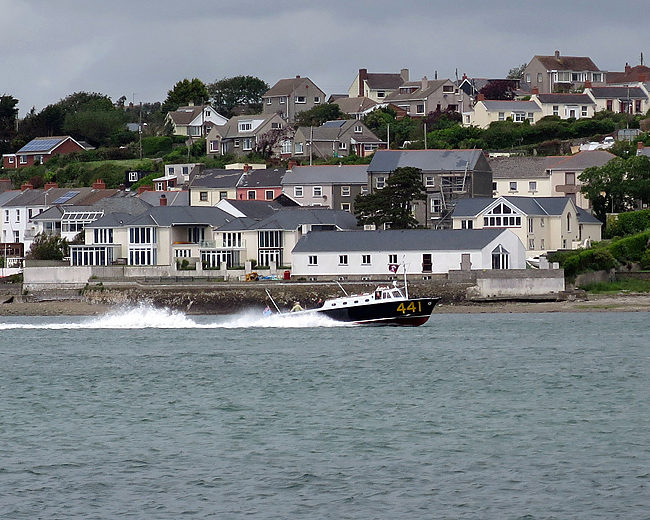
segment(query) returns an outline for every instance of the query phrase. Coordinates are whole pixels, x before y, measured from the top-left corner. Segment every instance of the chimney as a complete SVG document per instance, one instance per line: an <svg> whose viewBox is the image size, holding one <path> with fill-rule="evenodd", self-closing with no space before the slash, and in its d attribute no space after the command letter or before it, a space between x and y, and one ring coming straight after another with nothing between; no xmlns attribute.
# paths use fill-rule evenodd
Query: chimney
<svg viewBox="0 0 650 520"><path fill-rule="evenodd" d="M364 86L366 80L367 80L368 76L367 69L359 69L359 94L358 92L359 97L363 97L365 93Z"/></svg>
<svg viewBox="0 0 650 520"><path fill-rule="evenodd" d="M584 86L585 90L587 88L592 88L592 82L588 80L584 82Z"/></svg>
<svg viewBox="0 0 650 520"><path fill-rule="evenodd" d="M297 166L297 162L294 160L290 160L288 163L287 169L290 170Z"/></svg>
<svg viewBox="0 0 650 520"><path fill-rule="evenodd" d="M629 64L627 62L625 65L625 74L629 74L631 72L631 68Z"/></svg>
<svg viewBox="0 0 650 520"><path fill-rule="evenodd" d="M428 80L426 76L425 75L422 79L422 87L421 85L422 90L423 90L427 89L429 84L428 85Z"/></svg>
<svg viewBox="0 0 650 520"><path fill-rule="evenodd" d="M555 52L555 57L558 61L560 58L560 52L561 51L557 50Z"/></svg>
<svg viewBox="0 0 650 520"><path fill-rule="evenodd" d="M153 191L151 186L149 185L145 185L138 187L138 192L137 190L138 195L140 195L146 191Z"/></svg>
<svg viewBox="0 0 650 520"><path fill-rule="evenodd" d="M3 192L8 191L12 189L12 183L10 179L8 178L3 178L1 179L0 180L0 193Z"/></svg>
<svg viewBox="0 0 650 520"><path fill-rule="evenodd" d="M300 79L301 76L300 75L296 75L296 79Z"/></svg>
<svg viewBox="0 0 650 520"><path fill-rule="evenodd" d="M101 190L106 189L106 185L104 181L101 179L96 179L92 186L92 189Z"/></svg>
<svg viewBox="0 0 650 520"><path fill-rule="evenodd" d="M159 204L161 206L167 206L167 199L165 195L163 193L160 197Z"/></svg>
<svg viewBox="0 0 650 520"><path fill-rule="evenodd" d="M465 74L467 73L463 73L462 80L464 80L468 79L467 75Z"/></svg>
<svg viewBox="0 0 650 520"><path fill-rule="evenodd" d="M404 82L408 82L409 80L410 75L409 74L409 69L405 68L403 68L402 70L401 68L400 75L401 77Z"/></svg>
<svg viewBox="0 0 650 520"><path fill-rule="evenodd" d="M637 150L643 150L644 148L644 143L640 141L637 144Z"/></svg>
<svg viewBox="0 0 650 520"><path fill-rule="evenodd" d="M477 101L485 101L485 95L481 93L480 92L477 96Z"/></svg>
<svg viewBox="0 0 650 520"><path fill-rule="evenodd" d="M532 94L535 95L539 95L539 88L537 87L532 87Z"/></svg>
<svg viewBox="0 0 650 520"><path fill-rule="evenodd" d="M31 183L27 182L21 185L21 191L25 191L31 189L35 188L34 187Z"/></svg>
<svg viewBox="0 0 650 520"><path fill-rule="evenodd" d="M244 164L243 168L243 172L246 173L248 173L251 169L251 168L248 164Z"/></svg>
<svg viewBox="0 0 650 520"><path fill-rule="evenodd" d="M52 188L58 188L58 184L55 182L46 182L44 186L44 190L48 190Z"/></svg>

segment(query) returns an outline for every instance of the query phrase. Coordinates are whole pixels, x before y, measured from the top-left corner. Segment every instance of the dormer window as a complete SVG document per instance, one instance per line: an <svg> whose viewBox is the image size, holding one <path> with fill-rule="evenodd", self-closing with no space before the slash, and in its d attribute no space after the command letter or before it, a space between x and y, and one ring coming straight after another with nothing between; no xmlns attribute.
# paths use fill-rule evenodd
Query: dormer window
<svg viewBox="0 0 650 520"><path fill-rule="evenodd" d="M362 125L356 125L354 128L354 132L357 133L361 133L363 132L363 128Z"/></svg>
<svg viewBox="0 0 650 520"><path fill-rule="evenodd" d="M250 121L243 121L239 122L239 132L244 132L253 130L252 129L252 122Z"/></svg>

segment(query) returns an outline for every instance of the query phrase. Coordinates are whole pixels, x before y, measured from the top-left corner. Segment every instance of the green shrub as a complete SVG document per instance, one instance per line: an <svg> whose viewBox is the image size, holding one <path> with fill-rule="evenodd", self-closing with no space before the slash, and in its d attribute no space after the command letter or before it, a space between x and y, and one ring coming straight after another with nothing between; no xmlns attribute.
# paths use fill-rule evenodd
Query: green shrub
<svg viewBox="0 0 650 520"><path fill-rule="evenodd" d="M163 136L152 136L150 137L146 137L142 139L142 147L143 155L147 157L153 157L159 154L171 153L173 143L172 138Z"/></svg>
<svg viewBox="0 0 650 520"><path fill-rule="evenodd" d="M650 249L646 249L645 253L643 255L640 260L640 265L642 269L646 270L650 270Z"/></svg>
<svg viewBox="0 0 650 520"><path fill-rule="evenodd" d="M643 232L650 229L650 210L642 210L638 211L623 213L617 216L609 218L607 222L607 226L604 234L606 238L621 237Z"/></svg>
<svg viewBox="0 0 650 520"><path fill-rule="evenodd" d="M646 251L649 238L650 240L650 231L644 233L621 239L611 244L608 249L614 257L621 263L628 262L639 262Z"/></svg>
<svg viewBox="0 0 650 520"><path fill-rule="evenodd" d="M565 271L565 276L572 278L581 273L589 271L608 270L616 267L616 260L612 254L608 249L589 249L580 251L566 259L563 266Z"/></svg>

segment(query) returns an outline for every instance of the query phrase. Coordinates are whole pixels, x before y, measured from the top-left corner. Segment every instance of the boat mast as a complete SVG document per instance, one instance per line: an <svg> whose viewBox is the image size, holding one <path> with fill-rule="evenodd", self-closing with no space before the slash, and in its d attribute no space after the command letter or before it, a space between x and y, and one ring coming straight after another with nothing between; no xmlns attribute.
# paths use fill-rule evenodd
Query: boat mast
<svg viewBox="0 0 650 520"><path fill-rule="evenodd" d="M402 263L404 270L404 276L405 292L405 296L408 300L409 297L408 292L407 275L407 272L405 260Z"/></svg>

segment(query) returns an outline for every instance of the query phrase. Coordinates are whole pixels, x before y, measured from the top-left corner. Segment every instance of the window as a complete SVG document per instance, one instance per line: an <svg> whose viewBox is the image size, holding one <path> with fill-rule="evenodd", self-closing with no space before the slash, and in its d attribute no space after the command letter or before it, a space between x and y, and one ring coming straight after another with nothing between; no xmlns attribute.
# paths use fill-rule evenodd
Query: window
<svg viewBox="0 0 650 520"><path fill-rule="evenodd" d="M289 140L283 140L281 144L281 152L283 155L292 153L292 142Z"/></svg>
<svg viewBox="0 0 650 520"><path fill-rule="evenodd" d="M594 72L592 75L592 81L595 82L602 82L602 73L598 73Z"/></svg>
<svg viewBox="0 0 650 520"><path fill-rule="evenodd" d="M528 73L525 75L525 79L526 83L531 83L531 75L532 74Z"/></svg>
<svg viewBox="0 0 650 520"><path fill-rule="evenodd" d="M94 244L100 244L113 243L113 229L94 229Z"/></svg>
<svg viewBox="0 0 650 520"><path fill-rule="evenodd" d="M20 222L20 217L21 217L20 213L20 209L16 209L16 215L15 222Z"/></svg>
<svg viewBox="0 0 650 520"><path fill-rule="evenodd" d="M25 155L21 155L20 158L20 164L27 164L27 156Z"/></svg>
<svg viewBox="0 0 650 520"><path fill-rule="evenodd" d="M371 255L362 255L361 264L364 265L371 265Z"/></svg>
<svg viewBox="0 0 650 520"><path fill-rule="evenodd" d="M272 97L271 99L270 97L266 99L266 103L267 105L271 105L272 103Z"/></svg>
<svg viewBox="0 0 650 520"><path fill-rule="evenodd" d="M341 203L341 210L344 211L350 212L351 206L351 204L349 203Z"/></svg>
<svg viewBox="0 0 650 520"><path fill-rule="evenodd" d="M351 190L350 186L341 186L341 196L343 196L347 197L351 195Z"/></svg>
<svg viewBox="0 0 650 520"><path fill-rule="evenodd" d="M156 229L151 227L143 227L139 228L129 228L129 244L151 244L156 243Z"/></svg>
<svg viewBox="0 0 650 520"><path fill-rule="evenodd" d="M20 242L20 238L19 231L17 231L17 230L13 232L14 236L14 243L18 243Z"/></svg>
<svg viewBox="0 0 650 520"><path fill-rule="evenodd" d="M428 175L426 176L425 177L425 186L428 187L432 187L435 185L434 182L434 176L432 175Z"/></svg>
<svg viewBox="0 0 650 520"><path fill-rule="evenodd" d="M361 187L361 195L365 195L368 194L368 187L364 185L364 186Z"/></svg>
<svg viewBox="0 0 650 520"><path fill-rule="evenodd" d="M526 118L526 114L523 112L513 112L513 120L516 122L523 122Z"/></svg>
<svg viewBox="0 0 650 520"><path fill-rule="evenodd" d="M443 93L453 93L454 91L454 86L452 85L443 85Z"/></svg>
<svg viewBox="0 0 650 520"><path fill-rule="evenodd" d="M320 186L313 186L313 197L317 198L317 197L319 198L323 196L322 191L322 187Z"/></svg>
<svg viewBox="0 0 650 520"><path fill-rule="evenodd" d="M532 192L536 192L537 190L537 182L535 181L529 181L529 191Z"/></svg>
<svg viewBox="0 0 650 520"><path fill-rule="evenodd" d="M136 171L130 171L128 175L129 182L137 182L138 180L138 172Z"/></svg>
<svg viewBox="0 0 650 520"><path fill-rule="evenodd" d="M199 193L199 200L203 202L209 201L208 200L208 193L207 191L203 191Z"/></svg>
<svg viewBox="0 0 650 520"><path fill-rule="evenodd" d="M271 128L274 129L280 129L282 128L282 124L277 122L272 122L271 124Z"/></svg>
<svg viewBox="0 0 650 520"><path fill-rule="evenodd" d="M567 215L567 232L571 232L572 222L572 215L573 214L569 213Z"/></svg>
<svg viewBox="0 0 650 520"><path fill-rule="evenodd" d="M320 98L319 96L315 96L314 98L314 102L315 104L319 104L320 102Z"/></svg>
<svg viewBox="0 0 650 520"><path fill-rule="evenodd" d="M531 123L534 122L534 113L532 112L528 112L527 117L527 118Z"/></svg>
<svg viewBox="0 0 650 520"><path fill-rule="evenodd" d="M30 208L28 210L28 220L31 220L33 216L33 210L34 209Z"/></svg>
<svg viewBox="0 0 650 520"><path fill-rule="evenodd" d="M416 107L416 113L419 114L424 114L425 110L425 105L423 104L417 104Z"/></svg>
<svg viewBox="0 0 650 520"><path fill-rule="evenodd" d="M266 190L265 193L265 199L268 200L273 200L274 196L274 191L272 190Z"/></svg>
<svg viewBox="0 0 650 520"><path fill-rule="evenodd" d="M303 186L294 186L294 197L303 197Z"/></svg>
<svg viewBox="0 0 650 520"><path fill-rule="evenodd" d="M509 269L509 252L500 245L492 251L492 269Z"/></svg>
<svg viewBox="0 0 650 520"><path fill-rule="evenodd" d="M348 149L347 148L347 143L343 142L339 142L339 149L344 150Z"/></svg>
<svg viewBox="0 0 650 520"><path fill-rule="evenodd" d="M376 179L376 188L380 189L385 187L385 177L383 176L378 176Z"/></svg>
<svg viewBox="0 0 650 520"><path fill-rule="evenodd" d="M496 192L497 190L497 182L493 182L492 184L492 188L493 192Z"/></svg>
<svg viewBox="0 0 650 520"><path fill-rule="evenodd" d="M534 238L529 238L528 243L528 248L529 250L533 250L535 249L535 245Z"/></svg>
<svg viewBox="0 0 650 520"><path fill-rule="evenodd" d="M240 121L238 127L239 125L238 131L241 132L251 131L252 129L252 122L248 121Z"/></svg>
<svg viewBox="0 0 650 520"><path fill-rule="evenodd" d="M567 172L566 174L565 172L565 184L568 185L575 185L575 173L571 172Z"/></svg>
<svg viewBox="0 0 650 520"><path fill-rule="evenodd" d="M509 182L509 190L512 191L517 191L517 182L515 181L511 182Z"/></svg>
<svg viewBox="0 0 650 520"><path fill-rule="evenodd" d="M8 160L10 164L14 164L14 157L12 156L11 155L8 159Z"/></svg>
<svg viewBox="0 0 650 520"><path fill-rule="evenodd" d="M281 98L280 96L280 104L285 104L286 102L286 97L282 96Z"/></svg>
<svg viewBox="0 0 650 520"><path fill-rule="evenodd" d="M503 112L499 112L498 115L498 120L501 121L505 121L505 113Z"/></svg>
<svg viewBox="0 0 650 520"><path fill-rule="evenodd" d="M155 183L155 191L165 191L165 183L161 181Z"/></svg>
<svg viewBox="0 0 650 520"><path fill-rule="evenodd" d="M582 106L581 109L581 117L587 117L588 115L588 110L587 106Z"/></svg>
<svg viewBox="0 0 650 520"><path fill-rule="evenodd" d="M528 233L533 233L534 231L534 221L532 218L528 218Z"/></svg>
<svg viewBox="0 0 650 520"><path fill-rule="evenodd" d="M558 105L554 105L553 108L553 115L555 116L559 116L559 107Z"/></svg>
<svg viewBox="0 0 650 520"><path fill-rule="evenodd" d="M226 191L220 191L219 194L219 200L223 200L228 198L228 192Z"/></svg>
<svg viewBox="0 0 650 520"><path fill-rule="evenodd" d="M254 190L248 190L247 195L248 200L255 200L256 198L256 191Z"/></svg>
<svg viewBox="0 0 650 520"><path fill-rule="evenodd" d="M339 255L339 265L348 265L348 255Z"/></svg>
<svg viewBox="0 0 650 520"><path fill-rule="evenodd" d="M9 222L9 210L4 210L4 220L5 222Z"/></svg>
<svg viewBox="0 0 650 520"><path fill-rule="evenodd" d="M296 142L295 145L295 154L300 155L298 154L303 154L303 143L301 142Z"/></svg>
<svg viewBox="0 0 650 520"><path fill-rule="evenodd" d="M606 102L606 106L608 111L612 111L613 109L613 100L607 100Z"/></svg>
<svg viewBox="0 0 650 520"><path fill-rule="evenodd" d="M437 197L432 197L430 201L430 209L432 214L439 214L442 210L442 199Z"/></svg>
<svg viewBox="0 0 650 520"><path fill-rule="evenodd" d="M543 81L543 73L538 73L537 76L537 83L542 83Z"/></svg>
<svg viewBox="0 0 650 520"><path fill-rule="evenodd" d="M545 241L542 237L542 239L540 239L540 247L543 251L545 248Z"/></svg>
<svg viewBox="0 0 650 520"><path fill-rule="evenodd" d="M362 125L355 125L354 130L355 133L361 133L363 132L363 128Z"/></svg>
<svg viewBox="0 0 650 520"><path fill-rule="evenodd" d="M635 100L635 112L641 112L641 100Z"/></svg>
<svg viewBox="0 0 650 520"><path fill-rule="evenodd" d="M571 73L569 72L558 72L557 75L557 81L560 82L569 82L571 77Z"/></svg>
<svg viewBox="0 0 650 520"><path fill-rule="evenodd" d="M317 255L309 255L308 258L308 265L313 266L319 265L318 264L318 259Z"/></svg>
<svg viewBox="0 0 650 520"><path fill-rule="evenodd" d="M396 254L389 254L388 257L388 263L391 264L398 264L398 255Z"/></svg>
<svg viewBox="0 0 650 520"><path fill-rule="evenodd" d="M242 149L245 150L252 150L253 146L253 139L251 138L245 138L244 140L243 138Z"/></svg>
<svg viewBox="0 0 650 520"><path fill-rule="evenodd" d="M463 219L465 220L461 220L461 229L473 229L473 221L471 220L467 220Z"/></svg>
<svg viewBox="0 0 650 520"><path fill-rule="evenodd" d="M295 99L295 103L299 103L302 104L306 103L306 97L304 96L296 96Z"/></svg>
<svg viewBox="0 0 650 520"><path fill-rule="evenodd" d="M378 91L377 93L377 97L380 98L382 98L386 96L385 91Z"/></svg>
<svg viewBox="0 0 650 520"><path fill-rule="evenodd" d="M260 231L258 236L259 246L261 248L282 248L282 231Z"/></svg>

